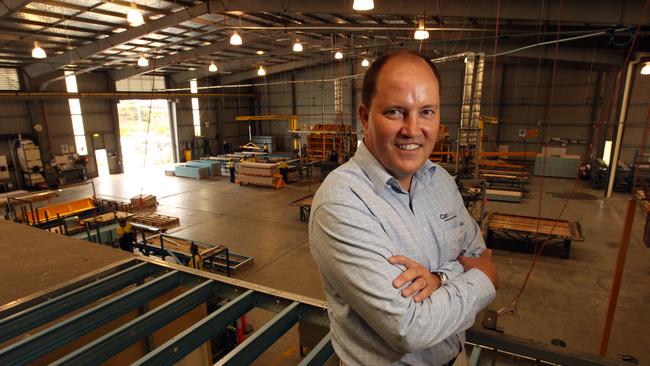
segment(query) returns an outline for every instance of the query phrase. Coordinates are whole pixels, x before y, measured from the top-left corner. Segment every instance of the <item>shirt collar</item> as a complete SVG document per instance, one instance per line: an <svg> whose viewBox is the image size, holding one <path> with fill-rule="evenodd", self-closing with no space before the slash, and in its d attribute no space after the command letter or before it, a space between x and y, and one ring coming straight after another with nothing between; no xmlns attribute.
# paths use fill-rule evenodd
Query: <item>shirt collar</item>
<svg viewBox="0 0 650 366"><path fill-rule="evenodd" d="M372 154L365 145L363 141L359 146L353 158L363 171L368 177L372 183L376 192L378 193L382 191L385 185L389 185L395 188L399 188L401 191L401 187L397 181ZM436 165L429 160L427 160L423 166L416 172L414 178L420 180L431 178L436 169Z"/></svg>

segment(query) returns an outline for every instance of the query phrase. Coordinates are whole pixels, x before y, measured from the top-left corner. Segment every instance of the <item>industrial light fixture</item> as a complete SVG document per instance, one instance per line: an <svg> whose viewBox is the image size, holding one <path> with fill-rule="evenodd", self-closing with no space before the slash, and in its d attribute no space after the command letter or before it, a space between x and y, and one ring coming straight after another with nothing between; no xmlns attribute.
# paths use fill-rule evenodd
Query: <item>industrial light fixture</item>
<svg viewBox="0 0 650 366"><path fill-rule="evenodd" d="M257 71L258 76L262 76L266 75L266 72L262 65L260 65L259 69Z"/></svg>
<svg viewBox="0 0 650 366"><path fill-rule="evenodd" d="M149 62L144 56L140 56L137 62L137 65L141 67L145 67L149 66Z"/></svg>
<svg viewBox="0 0 650 366"><path fill-rule="evenodd" d="M295 43L293 45L293 51L296 52L301 52L303 51L303 47L299 39L296 39Z"/></svg>
<svg viewBox="0 0 650 366"><path fill-rule="evenodd" d="M142 14L138 9L136 3L132 1L130 7L130 8L127 14L127 20L131 26L132 26L136 27L141 25L144 24L144 19Z"/></svg>
<svg viewBox="0 0 650 366"><path fill-rule="evenodd" d="M643 75L650 75L650 62L646 62L642 68L640 72Z"/></svg>
<svg viewBox="0 0 650 366"><path fill-rule="evenodd" d="M353 5L353 9L359 11L363 11L370 10L374 9L374 1L372 0L354 0Z"/></svg>
<svg viewBox="0 0 650 366"><path fill-rule="evenodd" d="M42 59L47 57L46 53L42 47L41 49L40 43L36 41L34 43L34 47L31 54L33 58Z"/></svg>
<svg viewBox="0 0 650 366"><path fill-rule="evenodd" d="M260 55L262 55L266 52L262 50L259 50L255 52L257 53L255 54Z"/></svg>
<svg viewBox="0 0 650 366"><path fill-rule="evenodd" d="M217 72L218 70L218 69L215 63L213 62L212 61L208 68L208 71L213 72Z"/></svg>
<svg viewBox="0 0 650 366"><path fill-rule="evenodd" d="M425 28L425 21L424 17L421 17L419 21L419 25L414 34L414 39L419 40L424 40L429 38L429 33Z"/></svg>
<svg viewBox="0 0 650 366"><path fill-rule="evenodd" d="M370 64L368 59L366 58L364 58L361 63L362 66L364 67L368 67Z"/></svg>
<svg viewBox="0 0 650 366"><path fill-rule="evenodd" d="M336 52L334 57L338 60L343 59L343 53L339 51Z"/></svg>
<svg viewBox="0 0 650 366"><path fill-rule="evenodd" d="M242 39L240 35L239 35L237 31L234 31L230 39L230 44L233 45L238 46L243 44Z"/></svg>

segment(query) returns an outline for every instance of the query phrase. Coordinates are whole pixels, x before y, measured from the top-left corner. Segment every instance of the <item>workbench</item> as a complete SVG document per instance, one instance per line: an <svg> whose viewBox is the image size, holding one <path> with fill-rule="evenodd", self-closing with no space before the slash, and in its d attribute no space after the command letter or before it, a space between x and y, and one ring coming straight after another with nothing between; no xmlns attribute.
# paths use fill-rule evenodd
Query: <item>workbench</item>
<svg viewBox="0 0 650 366"><path fill-rule="evenodd" d="M579 222L546 218L496 213L489 213L486 218L485 223L487 232L486 242L490 245L496 236L503 238L509 238L521 243L526 249L537 250L537 247L541 245L556 244L560 243L564 245L564 257L569 259L570 253L570 249L572 241L584 241L581 227Z"/></svg>
<svg viewBox="0 0 650 366"><path fill-rule="evenodd" d="M300 221L304 222L308 222L309 218L314 195L314 192L308 195L300 198L290 203L291 206L299 206L299 213Z"/></svg>

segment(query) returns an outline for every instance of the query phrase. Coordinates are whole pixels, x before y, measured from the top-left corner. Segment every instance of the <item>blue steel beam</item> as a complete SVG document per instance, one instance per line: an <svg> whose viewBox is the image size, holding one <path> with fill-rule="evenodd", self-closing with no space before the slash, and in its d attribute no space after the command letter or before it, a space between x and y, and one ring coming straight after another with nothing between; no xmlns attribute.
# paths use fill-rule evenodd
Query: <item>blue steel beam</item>
<svg viewBox="0 0 650 366"><path fill-rule="evenodd" d="M211 339L225 330L227 326L231 324L244 314L254 308L259 296L252 290L248 290L243 294L203 319L157 348L131 365L149 365L156 366L173 365L202 344Z"/></svg>
<svg viewBox="0 0 650 366"><path fill-rule="evenodd" d="M221 359L216 365L232 366L249 365L263 353L278 339L288 331L299 319L302 313L302 305L298 302L294 302L268 322L260 329Z"/></svg>
<svg viewBox="0 0 650 366"><path fill-rule="evenodd" d="M177 297L114 330L58 360L50 365L98 365L135 343L145 338L168 323L188 312L208 300L219 286L214 280L208 280Z"/></svg>
<svg viewBox="0 0 650 366"><path fill-rule="evenodd" d="M307 355L299 364L298 366L317 366L324 365L334 353L333 347L331 343L330 334L327 334Z"/></svg>
<svg viewBox="0 0 650 366"><path fill-rule="evenodd" d="M0 320L0 343L38 327L61 316L81 308L115 292L127 286L135 283L150 275L157 268L147 263L141 263L137 265L110 276L76 289L18 313Z"/></svg>
<svg viewBox="0 0 650 366"><path fill-rule="evenodd" d="M180 285L182 280L182 272L173 271L100 304L84 311L51 327L0 350L0 365L6 366L13 365L22 365L35 360L46 354L132 310L146 304L157 297Z"/></svg>
<svg viewBox="0 0 650 366"><path fill-rule="evenodd" d="M570 352L548 344L488 330L476 328L469 328L466 333L467 341L481 346L503 351L517 356L517 355L554 364L577 366L604 366L625 365L627 362L604 358L595 355L575 352Z"/></svg>
<svg viewBox="0 0 650 366"><path fill-rule="evenodd" d="M109 276L142 262L137 260L136 258L132 258L103 268L89 276L74 282L45 293L41 293L21 299L6 305L0 306L0 319L8 317L49 300L67 293L87 284L96 282L101 279Z"/></svg>

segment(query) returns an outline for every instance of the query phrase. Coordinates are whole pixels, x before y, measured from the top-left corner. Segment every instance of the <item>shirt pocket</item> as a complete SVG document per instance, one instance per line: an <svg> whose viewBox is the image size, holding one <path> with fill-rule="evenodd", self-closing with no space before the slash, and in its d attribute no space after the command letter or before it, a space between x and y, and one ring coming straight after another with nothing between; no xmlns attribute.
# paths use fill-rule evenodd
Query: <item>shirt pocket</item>
<svg viewBox="0 0 650 366"><path fill-rule="evenodd" d="M456 261L458 257L464 249L465 240L466 236L466 229L464 224L459 226L452 227L450 228L444 229L443 234L444 241L441 247L441 258L443 262Z"/></svg>

